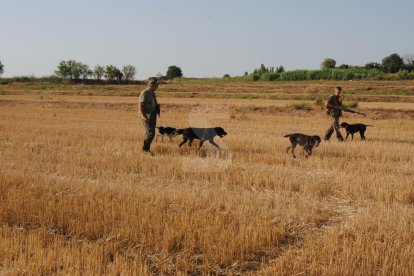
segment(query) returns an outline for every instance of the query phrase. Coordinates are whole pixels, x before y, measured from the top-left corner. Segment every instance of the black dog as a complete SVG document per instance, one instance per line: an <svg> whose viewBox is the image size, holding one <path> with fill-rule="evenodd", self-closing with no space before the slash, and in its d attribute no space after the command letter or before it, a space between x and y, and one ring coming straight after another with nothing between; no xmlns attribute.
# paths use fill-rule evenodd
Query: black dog
<svg viewBox="0 0 414 276"><path fill-rule="evenodd" d="M291 141L291 146L287 147L287 154L291 148L293 158L297 158L296 157L294 153L294 150L297 144L298 144L304 148L306 158L312 154L313 147L317 147L321 141L321 137L314 135L315 136L310 136L298 133L292 133L294 134L290 134L283 136L285 137L289 137L290 143Z"/></svg>
<svg viewBox="0 0 414 276"><path fill-rule="evenodd" d="M196 139L200 140L200 143L198 149L200 149L205 141L209 141L209 143L220 149L220 148L213 140L216 135L220 137L221 138L228 134L225 132L223 128L219 127L215 127L213 128L191 128L179 129L175 132L178 134L182 134L183 136L183 140L180 144L179 147L180 147L188 141L188 145L191 147L193 140Z"/></svg>
<svg viewBox="0 0 414 276"><path fill-rule="evenodd" d="M172 138L178 135L177 134L176 132L177 130L176 128L164 126L159 126L161 127L157 127L158 131L158 133L156 137L156 142L159 135L160 136L161 136L163 142L163 137L165 136L169 137L170 141L172 141Z"/></svg>
<svg viewBox="0 0 414 276"><path fill-rule="evenodd" d="M345 140L347 139L350 134L352 138L353 141L354 134L357 132L361 133L360 134L361 140L365 140L365 136L364 134L366 130L366 126L367 127L372 125L367 125L359 123L360 124L349 124L345 122L344 122L340 124L340 127L345 128L347 134Z"/></svg>

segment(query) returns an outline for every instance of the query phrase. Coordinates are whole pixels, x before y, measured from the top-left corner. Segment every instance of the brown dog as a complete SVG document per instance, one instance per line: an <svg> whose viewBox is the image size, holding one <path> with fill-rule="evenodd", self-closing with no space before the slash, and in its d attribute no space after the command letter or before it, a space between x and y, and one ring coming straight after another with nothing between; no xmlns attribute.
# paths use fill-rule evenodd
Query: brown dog
<svg viewBox="0 0 414 276"><path fill-rule="evenodd" d="M304 148L306 158L312 154L313 147L317 147L320 143L321 142L321 138L320 137L316 135L312 136L305 135L300 133L292 133L294 134L290 134L283 136L285 137L289 137L290 143L291 141L291 146L287 147L287 153L289 153L290 148L292 153L293 158L297 158L294 152L294 150L297 145L298 144Z"/></svg>

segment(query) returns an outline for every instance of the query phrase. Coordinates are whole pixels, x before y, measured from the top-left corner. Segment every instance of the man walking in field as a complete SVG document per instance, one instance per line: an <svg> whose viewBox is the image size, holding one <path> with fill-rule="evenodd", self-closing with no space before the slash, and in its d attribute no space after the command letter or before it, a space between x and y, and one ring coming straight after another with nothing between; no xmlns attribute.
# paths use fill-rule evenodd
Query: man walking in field
<svg viewBox="0 0 414 276"><path fill-rule="evenodd" d="M158 87L158 82L156 78L150 78L148 86L144 91L141 92L139 99L139 103L140 115L143 122L144 127L146 131L146 136L144 140L143 149L142 147L143 152L148 154L153 155L150 149L151 144L155 136L156 120L157 112L159 115L159 106L156 99L155 92Z"/></svg>
<svg viewBox="0 0 414 276"><path fill-rule="evenodd" d="M331 95L328 99L326 103L327 112L328 114L331 118L331 124L330 128L326 131L324 139L326 141L328 141L333 133L335 131L338 141L343 142L343 138L340 132L339 128L339 118L342 114L342 99L341 95L342 89L341 87L336 87L335 90L335 94Z"/></svg>

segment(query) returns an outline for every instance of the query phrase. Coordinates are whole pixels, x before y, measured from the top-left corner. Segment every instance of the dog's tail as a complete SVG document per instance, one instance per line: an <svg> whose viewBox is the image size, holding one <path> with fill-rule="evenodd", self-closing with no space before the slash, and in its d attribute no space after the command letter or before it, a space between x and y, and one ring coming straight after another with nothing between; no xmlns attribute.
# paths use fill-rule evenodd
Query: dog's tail
<svg viewBox="0 0 414 276"><path fill-rule="evenodd" d="M366 127L370 126L368 127L375 127L372 125L365 125Z"/></svg>
<svg viewBox="0 0 414 276"><path fill-rule="evenodd" d="M286 135L283 137L290 137L292 135L290 134Z"/></svg>

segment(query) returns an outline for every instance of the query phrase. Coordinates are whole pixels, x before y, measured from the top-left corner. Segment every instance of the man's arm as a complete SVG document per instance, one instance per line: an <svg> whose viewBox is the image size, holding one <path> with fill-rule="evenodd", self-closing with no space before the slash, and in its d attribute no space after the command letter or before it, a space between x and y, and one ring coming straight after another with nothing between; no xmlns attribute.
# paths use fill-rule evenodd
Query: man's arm
<svg viewBox="0 0 414 276"><path fill-rule="evenodd" d="M325 108L326 106L326 109L342 109L341 106L337 106L330 103L329 100L326 102Z"/></svg>
<svg viewBox="0 0 414 276"><path fill-rule="evenodd" d="M143 118L146 123L147 123L149 118L148 117L145 113L144 110L144 102L145 104L147 94L145 90L144 92L142 92L139 98L139 108Z"/></svg>
<svg viewBox="0 0 414 276"><path fill-rule="evenodd" d="M144 112L144 102L141 102L139 103L140 111L146 123L147 121L148 123L149 118L148 117Z"/></svg>

